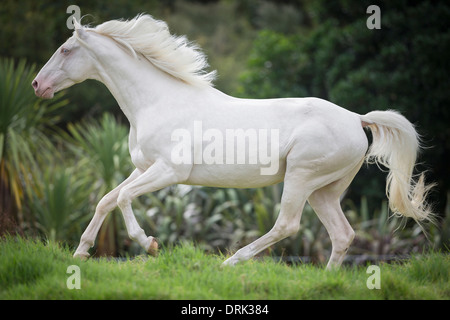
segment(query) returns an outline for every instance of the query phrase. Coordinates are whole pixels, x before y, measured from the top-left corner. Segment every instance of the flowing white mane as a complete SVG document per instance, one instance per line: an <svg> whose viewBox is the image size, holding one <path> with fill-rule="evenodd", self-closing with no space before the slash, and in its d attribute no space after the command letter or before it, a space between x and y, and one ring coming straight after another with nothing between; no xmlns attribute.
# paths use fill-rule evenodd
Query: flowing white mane
<svg viewBox="0 0 450 320"><path fill-rule="evenodd" d="M170 34L167 24L163 21L156 20L149 15L140 14L131 20L124 21L118 20L113 20L105 22L89 30L110 37L130 50L133 55L141 54L154 65L165 72L189 84L200 86L211 86L216 74L215 71L207 73L205 69L209 66L206 57L199 47L189 42L185 36L175 36Z"/></svg>

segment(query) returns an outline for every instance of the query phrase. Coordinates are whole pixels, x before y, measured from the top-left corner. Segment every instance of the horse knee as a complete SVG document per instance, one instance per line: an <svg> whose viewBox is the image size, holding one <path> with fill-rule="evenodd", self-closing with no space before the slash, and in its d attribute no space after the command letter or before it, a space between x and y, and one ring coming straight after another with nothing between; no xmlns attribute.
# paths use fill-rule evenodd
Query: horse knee
<svg viewBox="0 0 450 320"><path fill-rule="evenodd" d="M272 231L276 234L277 238L283 239L290 236L294 235L298 232L300 228L300 224L299 223L285 222L279 222L281 223L276 223Z"/></svg>
<svg viewBox="0 0 450 320"><path fill-rule="evenodd" d="M117 201L116 199L112 201L106 197L103 197L98 203L96 207L95 212L102 215L105 214L106 214L114 209L117 205Z"/></svg>
<svg viewBox="0 0 450 320"><path fill-rule="evenodd" d="M131 204L132 199L131 198L129 194L130 193L125 190L121 190L117 199L117 203L118 207L122 209L122 208L126 207Z"/></svg>

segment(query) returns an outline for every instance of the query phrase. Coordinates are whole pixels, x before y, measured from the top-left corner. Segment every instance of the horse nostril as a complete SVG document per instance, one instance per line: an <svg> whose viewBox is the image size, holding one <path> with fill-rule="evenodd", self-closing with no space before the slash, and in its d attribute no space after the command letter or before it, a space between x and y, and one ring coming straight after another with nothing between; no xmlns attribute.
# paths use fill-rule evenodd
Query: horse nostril
<svg viewBox="0 0 450 320"><path fill-rule="evenodd" d="M32 83L32 87L36 90L38 87L38 82L35 80L33 80Z"/></svg>

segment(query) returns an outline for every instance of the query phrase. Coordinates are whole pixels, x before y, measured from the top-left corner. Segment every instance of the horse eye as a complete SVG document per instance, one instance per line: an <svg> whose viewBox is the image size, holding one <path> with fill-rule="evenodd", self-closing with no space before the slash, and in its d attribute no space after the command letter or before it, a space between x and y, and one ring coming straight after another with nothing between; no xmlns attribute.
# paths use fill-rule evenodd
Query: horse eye
<svg viewBox="0 0 450 320"><path fill-rule="evenodd" d="M62 48L61 51L61 53L67 55L70 51L70 50L66 48Z"/></svg>

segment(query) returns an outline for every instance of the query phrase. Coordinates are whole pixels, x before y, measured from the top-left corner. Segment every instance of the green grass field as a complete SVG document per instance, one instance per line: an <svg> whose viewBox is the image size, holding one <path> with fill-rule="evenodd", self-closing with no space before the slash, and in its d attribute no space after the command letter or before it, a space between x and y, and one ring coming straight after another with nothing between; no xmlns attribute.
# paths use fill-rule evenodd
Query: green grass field
<svg viewBox="0 0 450 320"><path fill-rule="evenodd" d="M139 256L127 261L100 259L93 259L82 261L72 258L70 250L54 243L45 244L36 241L9 237L0 240L0 299L213 299L278 299L282 300L299 299L450 299L450 260L449 255L437 253L414 257L402 264L380 264L380 289L368 290L366 283L371 274L366 273L367 267L347 267L334 271L327 271L320 267L309 265L300 265L290 266L268 259L249 261L233 267L220 268L225 256L207 254L190 244L183 245L161 251L158 257ZM79 266L79 277L75 278L77 272L68 272L68 266ZM80 289L69 289L67 283L76 284L79 279Z"/></svg>

